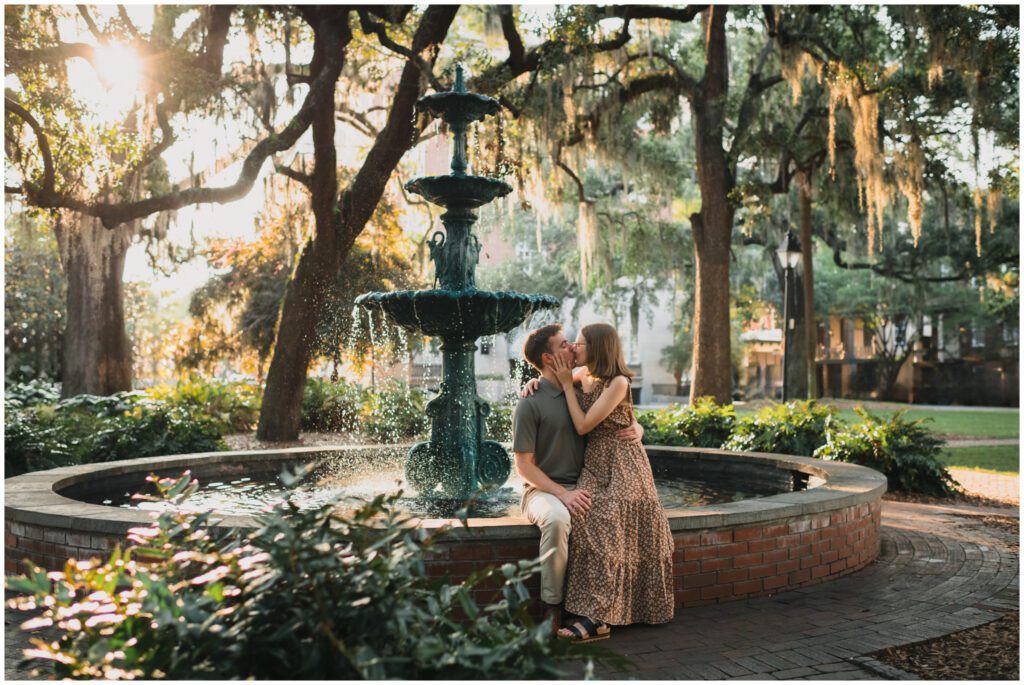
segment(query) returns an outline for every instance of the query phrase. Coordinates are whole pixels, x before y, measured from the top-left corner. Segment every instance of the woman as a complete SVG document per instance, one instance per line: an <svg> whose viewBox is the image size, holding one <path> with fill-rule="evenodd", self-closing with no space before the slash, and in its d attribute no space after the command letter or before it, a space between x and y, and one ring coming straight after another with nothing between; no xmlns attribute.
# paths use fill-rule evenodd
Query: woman
<svg viewBox="0 0 1024 685"><path fill-rule="evenodd" d="M589 642L610 637L611 625L667 622L673 617L672 535L656 491L649 461L642 445L616 438L615 432L631 424L633 412L629 389L632 372L626 367L617 331L607 323L584 326L576 340L576 366L583 367L577 376L581 386L577 392L570 364L556 354L556 374L563 387L568 407L577 432L588 435L583 467L577 486L591 492L593 506L586 514L572 519L565 605L567 611L584 618L557 633L576 642Z"/></svg>

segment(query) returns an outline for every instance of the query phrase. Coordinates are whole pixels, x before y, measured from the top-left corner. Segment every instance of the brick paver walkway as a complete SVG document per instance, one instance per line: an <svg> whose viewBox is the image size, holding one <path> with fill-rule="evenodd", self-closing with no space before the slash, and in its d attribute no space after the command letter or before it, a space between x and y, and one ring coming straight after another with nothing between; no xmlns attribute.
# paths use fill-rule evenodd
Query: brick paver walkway
<svg viewBox="0 0 1024 685"><path fill-rule="evenodd" d="M630 658L637 665L624 673L604 670L599 675L614 678L687 679L883 679L862 655L884 648L932 638L988 622L1019 606L1017 537L981 522L979 514L1016 515L1016 510L936 506L887 501L883 503L883 541L879 559L869 567L841 579L769 597L681 611L672 623L658 627L638 626L616 629L612 640L604 643Z"/></svg>
<svg viewBox="0 0 1024 685"><path fill-rule="evenodd" d="M636 665L623 673L601 668L597 675L608 678L676 679L879 679L906 676L899 671L878 672L879 664L862 656L882 648L931 638L988 622L1019 606L1017 535L983 524L982 515L1017 516L1015 509L987 509L963 506L938 506L885 501L882 510L882 546L879 558L867 568L837 580L773 596L684 610L667 626L617 628L611 641L602 643L629 657ZM15 666L25 642L17 626L22 617L11 611L5 612L5 678L26 678Z"/></svg>

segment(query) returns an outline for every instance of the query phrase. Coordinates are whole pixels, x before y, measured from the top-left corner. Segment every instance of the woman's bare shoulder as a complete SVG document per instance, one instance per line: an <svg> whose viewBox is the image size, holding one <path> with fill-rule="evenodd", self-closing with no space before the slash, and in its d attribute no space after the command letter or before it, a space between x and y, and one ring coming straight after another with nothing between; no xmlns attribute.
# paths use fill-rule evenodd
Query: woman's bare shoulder
<svg viewBox="0 0 1024 685"><path fill-rule="evenodd" d="M629 380L626 376L620 375L610 379L612 380L605 385L606 391L619 395L624 398L626 393L628 392Z"/></svg>

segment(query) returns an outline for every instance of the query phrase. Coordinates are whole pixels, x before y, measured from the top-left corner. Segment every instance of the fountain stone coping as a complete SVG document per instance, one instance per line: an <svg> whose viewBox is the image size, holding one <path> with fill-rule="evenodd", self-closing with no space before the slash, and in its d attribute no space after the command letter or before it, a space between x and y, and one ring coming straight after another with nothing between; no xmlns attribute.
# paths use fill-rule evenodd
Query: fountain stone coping
<svg viewBox="0 0 1024 685"><path fill-rule="evenodd" d="M221 464L261 463L263 472L275 470L266 467L277 462L296 462L339 452L368 455L381 451L381 446L315 446L266 451L231 451L164 456L64 467L5 479L5 517L9 521L111 534L123 534L133 527L146 526L152 521L151 512L85 503L59 494L75 484L137 472L176 475L189 468L202 483L204 473ZM820 477L825 483L809 489L715 505L665 510L673 533L752 524L843 509L878 500L887 489L886 476L859 465L788 455L728 451L719 449L648 446L648 451L689 459L759 465ZM470 518L468 528L456 519L413 519L413 523L428 529L451 525L451 538L477 541L539 538L538 530L524 517ZM254 529L257 524L254 516L221 516L218 528ZM382 449L405 451L410 445L393 445Z"/></svg>

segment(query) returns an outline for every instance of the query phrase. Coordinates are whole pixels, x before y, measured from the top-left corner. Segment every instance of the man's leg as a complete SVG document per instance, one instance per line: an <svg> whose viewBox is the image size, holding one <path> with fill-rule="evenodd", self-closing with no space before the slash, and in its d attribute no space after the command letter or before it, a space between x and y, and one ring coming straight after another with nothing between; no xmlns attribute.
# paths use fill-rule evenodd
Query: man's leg
<svg viewBox="0 0 1024 685"><path fill-rule="evenodd" d="M541 600L550 605L557 605L562 603L566 568L568 556L568 541L571 528L571 516L562 502L555 496L545 492L531 488L524 497L523 502L524 515L539 528L541 533L539 555L543 556L547 554L541 565Z"/></svg>

